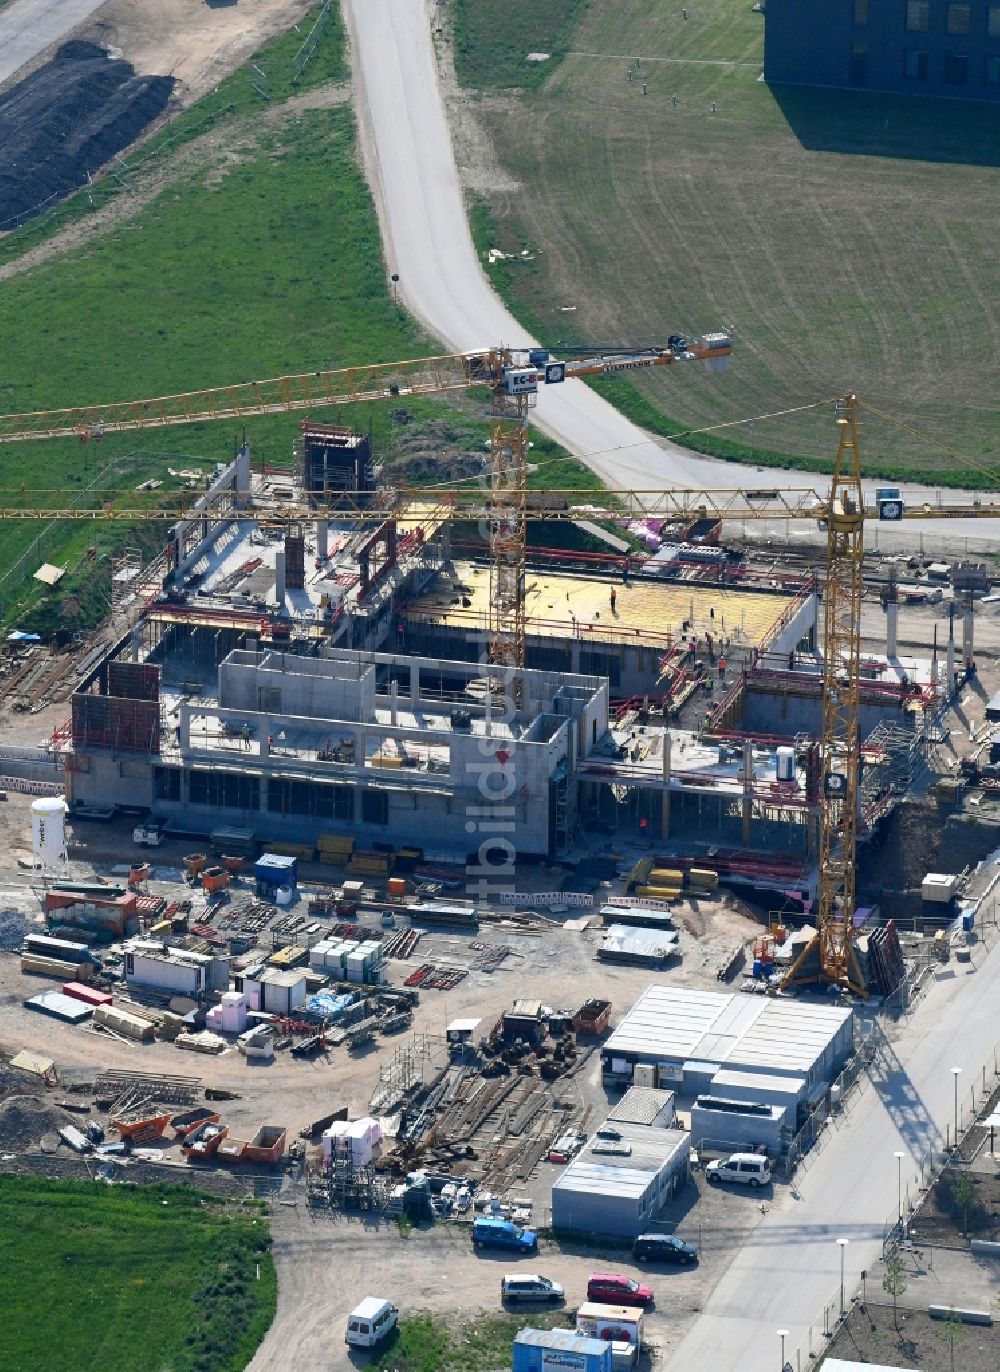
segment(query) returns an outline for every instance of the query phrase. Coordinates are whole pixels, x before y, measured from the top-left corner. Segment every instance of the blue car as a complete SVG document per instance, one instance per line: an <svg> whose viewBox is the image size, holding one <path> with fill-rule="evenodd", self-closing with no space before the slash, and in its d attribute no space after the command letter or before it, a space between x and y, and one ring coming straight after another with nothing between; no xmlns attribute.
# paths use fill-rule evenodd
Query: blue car
<svg viewBox="0 0 1000 1372"><path fill-rule="evenodd" d="M489 1246L530 1252L537 1250L537 1235L535 1231L521 1227L506 1219L484 1217L475 1219L472 1229L473 1246L477 1249Z"/></svg>

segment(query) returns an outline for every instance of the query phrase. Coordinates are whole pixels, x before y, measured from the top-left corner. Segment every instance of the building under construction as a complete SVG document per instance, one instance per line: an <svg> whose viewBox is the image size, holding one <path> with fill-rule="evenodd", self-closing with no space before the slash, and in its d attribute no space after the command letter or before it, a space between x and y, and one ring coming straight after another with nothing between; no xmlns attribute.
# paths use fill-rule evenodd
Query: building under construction
<svg viewBox="0 0 1000 1372"><path fill-rule="evenodd" d="M434 498L396 505L389 517L372 516L373 480L368 442L340 429L303 430L295 474L254 475L246 448L172 530L156 594L130 609L129 628L76 691L65 749L73 805L143 807L192 831L239 824L262 839L350 832L363 844L415 843L437 853L466 854L498 830L496 810L505 806L503 838L519 855L560 856L588 831L679 844L696 856L707 845L792 858L805 883L816 856L820 663L816 649L817 588L809 575L784 575L730 556L602 557L537 553L526 569L524 666L513 683L486 664L490 583L487 564L450 557L451 506ZM865 733L884 729L872 766L900 753L883 726L912 737L923 701L916 673L903 679L874 675L865 701ZM292 518L317 490L323 494L322 517ZM882 805L896 793L889 781L866 792Z"/></svg>

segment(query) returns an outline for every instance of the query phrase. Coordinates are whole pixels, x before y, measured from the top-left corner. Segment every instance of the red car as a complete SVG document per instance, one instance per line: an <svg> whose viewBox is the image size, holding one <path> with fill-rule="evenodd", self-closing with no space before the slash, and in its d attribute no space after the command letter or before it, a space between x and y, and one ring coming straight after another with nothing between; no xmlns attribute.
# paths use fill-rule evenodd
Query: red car
<svg viewBox="0 0 1000 1372"><path fill-rule="evenodd" d="M589 1279L587 1289L587 1301L618 1305L649 1307L654 1303L654 1294L651 1288L623 1275L603 1273L594 1273Z"/></svg>

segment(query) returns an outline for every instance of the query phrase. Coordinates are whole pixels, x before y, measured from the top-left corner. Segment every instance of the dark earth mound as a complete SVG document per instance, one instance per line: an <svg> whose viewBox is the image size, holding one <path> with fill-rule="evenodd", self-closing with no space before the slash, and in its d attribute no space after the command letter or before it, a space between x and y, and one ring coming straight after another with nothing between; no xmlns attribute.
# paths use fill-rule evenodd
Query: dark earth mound
<svg viewBox="0 0 1000 1372"><path fill-rule="evenodd" d="M60 46L53 59L0 96L0 230L9 230L51 206L84 183L91 174L134 141L144 128L164 111L174 86L174 78L137 76L130 62L110 58L104 49L92 43L72 41Z"/></svg>

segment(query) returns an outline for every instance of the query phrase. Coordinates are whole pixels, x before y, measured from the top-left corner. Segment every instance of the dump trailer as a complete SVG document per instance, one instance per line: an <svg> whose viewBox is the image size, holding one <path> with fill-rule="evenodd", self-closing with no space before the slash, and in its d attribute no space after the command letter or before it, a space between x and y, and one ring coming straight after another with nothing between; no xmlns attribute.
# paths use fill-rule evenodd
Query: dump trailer
<svg viewBox="0 0 1000 1372"><path fill-rule="evenodd" d="M202 1125L190 1134L182 1144L182 1150L190 1160L205 1160L214 1156L221 1142L229 1133L228 1126L215 1122Z"/></svg>
<svg viewBox="0 0 1000 1372"><path fill-rule="evenodd" d="M170 1126L174 1131L176 1139L183 1139L202 1126L211 1123L217 1123L220 1118L220 1114L206 1107L195 1107L173 1116L170 1120Z"/></svg>

